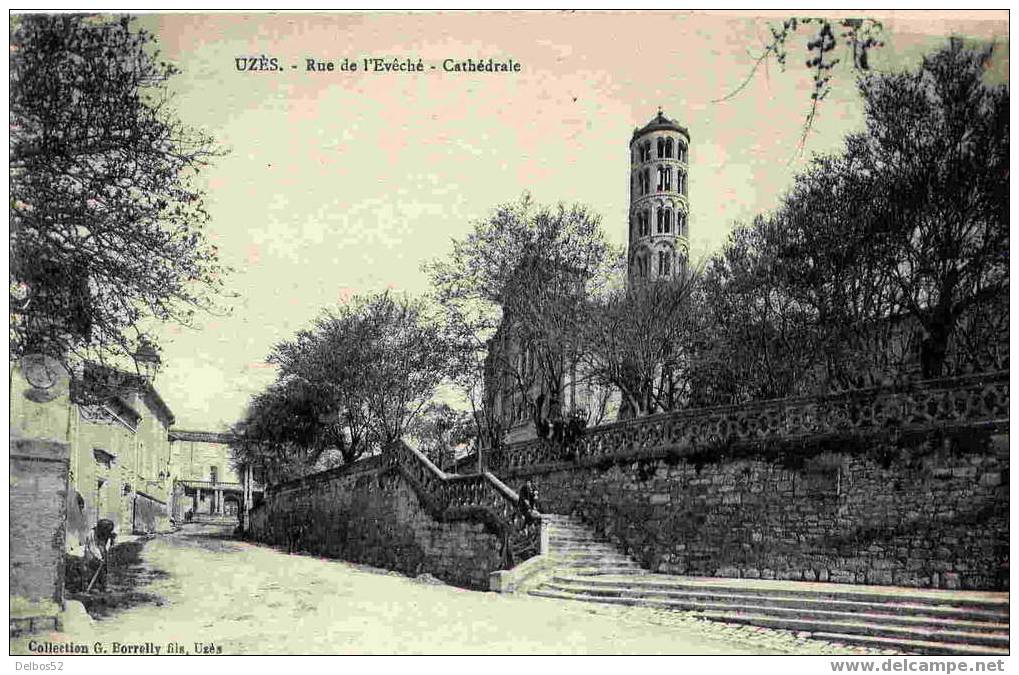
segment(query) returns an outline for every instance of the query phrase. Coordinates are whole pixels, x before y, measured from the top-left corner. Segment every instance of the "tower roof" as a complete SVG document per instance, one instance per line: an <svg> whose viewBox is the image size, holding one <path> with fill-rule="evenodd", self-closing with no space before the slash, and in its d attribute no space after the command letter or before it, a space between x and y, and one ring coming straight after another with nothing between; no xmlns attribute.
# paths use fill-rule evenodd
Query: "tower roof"
<svg viewBox="0 0 1019 675"><path fill-rule="evenodd" d="M653 131L666 130L676 131L684 135L689 142L690 138L688 130L676 121L666 117L659 107L657 115L647 124L643 127L635 129L631 139L631 143L639 137Z"/></svg>

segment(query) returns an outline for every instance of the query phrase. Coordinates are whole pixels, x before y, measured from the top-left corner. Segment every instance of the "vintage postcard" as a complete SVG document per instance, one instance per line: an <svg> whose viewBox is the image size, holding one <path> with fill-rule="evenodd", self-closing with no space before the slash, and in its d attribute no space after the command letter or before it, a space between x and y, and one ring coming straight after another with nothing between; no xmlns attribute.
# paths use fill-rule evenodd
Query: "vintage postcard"
<svg viewBox="0 0 1019 675"><path fill-rule="evenodd" d="M10 651L18 670L124 667L70 656L199 655L563 655L786 656L780 668L919 670L928 655L949 656L955 670L1002 670L1009 650L1009 20L1007 11L281 11L236 12L11 12L9 206Z"/></svg>

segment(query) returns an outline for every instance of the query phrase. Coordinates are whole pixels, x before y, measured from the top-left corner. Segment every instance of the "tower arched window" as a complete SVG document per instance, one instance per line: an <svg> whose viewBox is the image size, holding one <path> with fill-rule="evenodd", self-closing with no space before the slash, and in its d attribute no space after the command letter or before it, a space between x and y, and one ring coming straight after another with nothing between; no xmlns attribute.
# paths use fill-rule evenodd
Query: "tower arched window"
<svg viewBox="0 0 1019 675"><path fill-rule="evenodd" d="M639 144L640 152L640 161L645 162L651 159L651 150L650 141Z"/></svg>
<svg viewBox="0 0 1019 675"><path fill-rule="evenodd" d="M659 159L664 157L664 138L657 138L657 156Z"/></svg>
<svg viewBox="0 0 1019 675"><path fill-rule="evenodd" d="M676 228L678 234L682 236L687 236L687 217L685 213L681 211L677 211L676 223L677 227Z"/></svg>
<svg viewBox="0 0 1019 675"><path fill-rule="evenodd" d="M666 277L670 275L671 271L671 257L668 251L658 251L658 277Z"/></svg>
<svg viewBox="0 0 1019 675"><path fill-rule="evenodd" d="M647 195L650 190L650 174L648 169L644 169L638 174L639 182L639 191L641 195Z"/></svg>
<svg viewBox="0 0 1019 675"><path fill-rule="evenodd" d="M687 195L687 179L686 174L682 172L678 172L677 179L677 190L680 194Z"/></svg>
<svg viewBox="0 0 1019 675"><path fill-rule="evenodd" d="M665 158L673 158L673 140L670 138L665 140Z"/></svg>
<svg viewBox="0 0 1019 675"><path fill-rule="evenodd" d="M677 144L677 157L680 161L687 162L687 147L683 143L679 142Z"/></svg>
<svg viewBox="0 0 1019 675"><path fill-rule="evenodd" d="M672 229L672 210L667 208L663 210L663 217L664 233L671 233Z"/></svg>
<svg viewBox="0 0 1019 675"><path fill-rule="evenodd" d="M650 215L648 210L644 210L639 213L639 220L640 236L644 237L650 235Z"/></svg>
<svg viewBox="0 0 1019 675"><path fill-rule="evenodd" d="M664 229L663 228L664 210L660 208L656 210L656 225L657 227L656 232L659 234L663 233Z"/></svg>
<svg viewBox="0 0 1019 675"><path fill-rule="evenodd" d="M672 167L664 167L664 191L671 191L672 187Z"/></svg>

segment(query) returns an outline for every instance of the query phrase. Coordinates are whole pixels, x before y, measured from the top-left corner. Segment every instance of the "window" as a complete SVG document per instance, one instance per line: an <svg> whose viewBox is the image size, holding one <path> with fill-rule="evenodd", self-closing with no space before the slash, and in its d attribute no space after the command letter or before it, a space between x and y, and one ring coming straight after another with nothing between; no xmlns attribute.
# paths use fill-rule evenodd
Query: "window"
<svg viewBox="0 0 1019 675"><path fill-rule="evenodd" d="M656 210L656 223L657 227L656 232L659 234L663 233L663 226L664 210L660 208Z"/></svg>
<svg viewBox="0 0 1019 675"><path fill-rule="evenodd" d="M640 191L642 195L647 195L650 191L650 173L648 169L644 169L640 175Z"/></svg>
<svg viewBox="0 0 1019 675"><path fill-rule="evenodd" d="M664 209L664 219L663 217L664 225L664 233L671 233L672 225L672 213L671 209Z"/></svg>
<svg viewBox="0 0 1019 675"><path fill-rule="evenodd" d="M672 188L672 171L671 167L665 167L664 170L664 190L669 192Z"/></svg>
<svg viewBox="0 0 1019 675"><path fill-rule="evenodd" d="M681 194L686 195L687 193L686 173L679 172L677 176L677 191Z"/></svg>
<svg viewBox="0 0 1019 675"><path fill-rule="evenodd" d="M93 453L94 459L97 465L106 469L111 469L114 462L114 455L101 448L94 448Z"/></svg>
<svg viewBox="0 0 1019 675"><path fill-rule="evenodd" d="M665 158L673 158L673 140L670 138L665 141Z"/></svg>
<svg viewBox="0 0 1019 675"><path fill-rule="evenodd" d="M645 162L651 160L651 150L650 141L640 144L640 161Z"/></svg>
<svg viewBox="0 0 1019 675"><path fill-rule="evenodd" d="M659 138L657 141L657 157L660 159L665 157L665 139Z"/></svg>
<svg viewBox="0 0 1019 675"><path fill-rule="evenodd" d="M648 210L644 210L638 214L639 230L640 236L643 237L650 235L650 219Z"/></svg>
<svg viewBox="0 0 1019 675"><path fill-rule="evenodd" d="M687 150L686 146L682 143L677 143L677 157L680 161L687 162Z"/></svg>
<svg viewBox="0 0 1019 675"><path fill-rule="evenodd" d="M682 212L677 212L677 233L682 236L687 236L687 225L686 214Z"/></svg>
<svg viewBox="0 0 1019 675"><path fill-rule="evenodd" d="M663 167L658 167L658 179L657 190L660 191L664 190L666 169Z"/></svg>
<svg viewBox="0 0 1019 675"><path fill-rule="evenodd" d="M638 273L640 277L647 277L648 271L648 259L643 256L638 257Z"/></svg>
<svg viewBox="0 0 1019 675"><path fill-rule="evenodd" d="M668 253L664 251L660 251L658 254L658 276L663 277L670 275L670 257Z"/></svg>

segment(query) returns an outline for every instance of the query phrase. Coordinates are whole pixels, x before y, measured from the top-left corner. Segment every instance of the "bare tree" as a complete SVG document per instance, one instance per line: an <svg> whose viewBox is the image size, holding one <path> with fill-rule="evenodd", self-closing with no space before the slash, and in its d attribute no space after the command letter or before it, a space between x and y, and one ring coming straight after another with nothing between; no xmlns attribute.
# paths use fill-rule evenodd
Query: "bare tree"
<svg viewBox="0 0 1019 675"><path fill-rule="evenodd" d="M583 367L590 377L607 387L615 388L623 394L623 416L642 416L679 407L688 396L687 375L688 348L693 332L692 315L696 274L686 274L673 279L651 280L607 293L589 304L584 324Z"/></svg>

